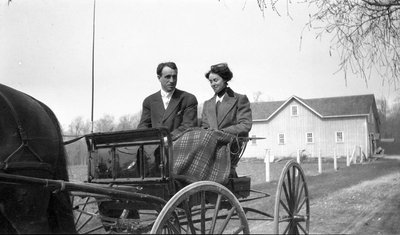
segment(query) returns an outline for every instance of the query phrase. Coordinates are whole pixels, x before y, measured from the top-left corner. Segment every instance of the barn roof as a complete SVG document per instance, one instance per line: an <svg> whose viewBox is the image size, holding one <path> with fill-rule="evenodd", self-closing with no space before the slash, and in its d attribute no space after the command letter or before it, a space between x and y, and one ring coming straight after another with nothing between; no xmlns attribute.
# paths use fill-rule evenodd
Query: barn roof
<svg viewBox="0 0 400 235"><path fill-rule="evenodd" d="M303 99L296 96L291 97L285 101L259 102L251 104L253 115L253 120L268 120L271 118L293 100L296 100L318 116L322 118L329 118L338 117L368 115L371 108L376 116L378 116L376 106L375 99L373 94L369 94L365 95L344 96L338 97L317 98L309 99Z"/></svg>

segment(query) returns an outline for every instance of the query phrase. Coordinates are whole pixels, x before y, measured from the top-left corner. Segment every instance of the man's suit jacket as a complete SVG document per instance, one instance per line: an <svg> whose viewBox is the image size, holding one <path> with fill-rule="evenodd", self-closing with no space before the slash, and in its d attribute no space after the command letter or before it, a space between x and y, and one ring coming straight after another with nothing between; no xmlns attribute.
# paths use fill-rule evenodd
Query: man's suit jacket
<svg viewBox="0 0 400 235"><path fill-rule="evenodd" d="M216 95L204 102L202 114L201 127L209 129L216 129L220 130L239 136L247 136L252 126L252 112L250 107L250 103L246 95L242 95L234 92L228 87L223 99L219 106L218 113L218 118L216 112Z"/></svg>
<svg viewBox="0 0 400 235"><path fill-rule="evenodd" d="M182 132L188 128L197 126L198 119L197 118L197 107L198 103L195 96L187 92L177 89L176 88L171 98L167 109L164 108L163 102L161 96L161 90L147 97L143 102L142 113L140 122L137 128L146 128L167 127L171 133L172 136L176 135Z"/></svg>

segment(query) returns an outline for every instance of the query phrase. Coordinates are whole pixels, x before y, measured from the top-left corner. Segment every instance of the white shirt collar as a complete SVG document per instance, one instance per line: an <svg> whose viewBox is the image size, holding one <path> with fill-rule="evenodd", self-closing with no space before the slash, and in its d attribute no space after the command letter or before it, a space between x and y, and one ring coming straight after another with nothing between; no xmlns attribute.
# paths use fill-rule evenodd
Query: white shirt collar
<svg viewBox="0 0 400 235"><path fill-rule="evenodd" d="M169 92L163 91L165 90L161 89L161 96L164 97L170 98L174 92L176 90L174 89L173 91Z"/></svg>
<svg viewBox="0 0 400 235"><path fill-rule="evenodd" d="M220 97L217 95L216 96L216 104L219 100L221 103L223 99L225 95L225 94L224 95Z"/></svg>

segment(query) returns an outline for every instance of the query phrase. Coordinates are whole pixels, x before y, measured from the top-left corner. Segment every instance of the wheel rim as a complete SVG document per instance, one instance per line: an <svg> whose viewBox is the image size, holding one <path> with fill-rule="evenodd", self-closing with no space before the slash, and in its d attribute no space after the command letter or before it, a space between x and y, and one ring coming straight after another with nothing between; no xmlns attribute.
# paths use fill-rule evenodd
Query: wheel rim
<svg viewBox="0 0 400 235"><path fill-rule="evenodd" d="M310 212L308 190L303 170L298 163L292 160L287 162L282 171L278 184L275 201L274 220L274 234L308 234L309 230Z"/></svg>
<svg viewBox="0 0 400 235"><path fill-rule="evenodd" d="M246 234L250 233L247 220L243 210L236 197L225 187L217 183L209 181L200 181L187 186L174 195L163 208L153 226L151 233L159 234L162 233L171 233L176 234L180 233L199 234L221 234L225 233L234 234L241 233Z"/></svg>

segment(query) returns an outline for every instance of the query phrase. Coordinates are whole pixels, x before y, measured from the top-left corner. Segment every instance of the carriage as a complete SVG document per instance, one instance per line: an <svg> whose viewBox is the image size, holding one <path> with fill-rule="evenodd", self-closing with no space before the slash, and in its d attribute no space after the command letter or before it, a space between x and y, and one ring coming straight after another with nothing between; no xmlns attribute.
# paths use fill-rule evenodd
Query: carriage
<svg viewBox="0 0 400 235"><path fill-rule="evenodd" d="M274 212L270 214L255 208L243 208L241 203L264 198L269 194L250 189L250 178L246 176L237 176L229 177L228 181L222 184L211 181L196 181L183 175L175 175L172 171L174 159L174 155L171 137L167 129L160 128L103 133L96 133L86 136L86 141L89 148L88 165L88 185L94 185L111 190L106 194L93 194L86 192L72 192L78 232L88 232L97 229L101 231L123 233L212 233L250 233L246 214L250 211L260 215L260 220L268 220L272 222L270 233L308 233L310 216L308 192L304 174L300 166L294 161L288 161L281 173L276 194ZM236 158L231 160L237 162L244 151L247 142L251 138L240 138L240 152ZM122 196L121 192L128 192L131 197Z"/></svg>
<svg viewBox="0 0 400 235"><path fill-rule="evenodd" d="M194 233L209 234L234 233L251 233L247 216L249 212L258 214L261 221L270 221L269 227L264 230L275 234L308 234L310 219L309 197L304 172L298 163L292 160L287 162L282 171L278 183L275 197L271 197L275 202L273 211L269 213L257 208L246 207L248 202L269 197L268 193L252 190L250 186L251 179L246 176L232 176L222 183L211 181L198 181L188 176L176 174L172 171L174 160L173 142L168 130L164 128L153 128L148 129L89 134L85 136L88 149L88 177L86 182L71 182L66 180L20 174L10 174L12 162L7 162L20 151L36 152L28 147L28 140L24 140L18 150L9 155L0 170L0 185L23 185L37 189L44 189L55 194L68 192L71 198L75 229L79 233L162 233L167 234ZM238 145L232 161L237 165L250 138L241 138L235 140ZM27 166L34 165L33 169L46 164L34 159ZM17 122L21 120L15 111L13 117ZM22 137L23 131L23 125L18 125ZM41 161L40 154L33 154ZM17 161L15 169L19 169ZM227 149L231 149L230 143Z"/></svg>

